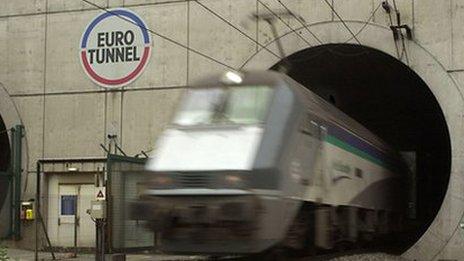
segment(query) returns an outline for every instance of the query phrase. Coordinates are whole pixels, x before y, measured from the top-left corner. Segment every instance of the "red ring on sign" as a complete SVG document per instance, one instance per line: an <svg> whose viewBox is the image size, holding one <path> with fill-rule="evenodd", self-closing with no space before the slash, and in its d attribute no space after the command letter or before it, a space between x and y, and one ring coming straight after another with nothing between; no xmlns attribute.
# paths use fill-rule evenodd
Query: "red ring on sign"
<svg viewBox="0 0 464 261"><path fill-rule="evenodd" d="M129 82L130 81L137 76L140 71L142 70L146 63L149 55L150 47L149 46L145 46L144 51L141 62L139 64L133 72L132 72L128 75L122 78L118 79L109 79L99 76L92 68L89 63L87 59L86 50L82 50L81 53L81 59L83 63L84 67L89 74L95 81L108 85L118 85Z"/></svg>

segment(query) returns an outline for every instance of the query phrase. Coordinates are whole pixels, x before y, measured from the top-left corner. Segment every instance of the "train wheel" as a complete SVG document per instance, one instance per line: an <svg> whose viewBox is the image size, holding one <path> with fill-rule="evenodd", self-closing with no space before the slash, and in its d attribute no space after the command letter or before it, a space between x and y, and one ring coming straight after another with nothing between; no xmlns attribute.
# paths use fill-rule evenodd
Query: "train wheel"
<svg viewBox="0 0 464 261"><path fill-rule="evenodd" d="M249 260L254 260L273 261L283 261L288 259L288 254L286 250L282 248L278 247L275 247L268 250L263 253L259 254L258 258L252 259Z"/></svg>
<svg viewBox="0 0 464 261"><path fill-rule="evenodd" d="M283 242L283 247L289 250L292 254L301 255L306 255L311 254L314 250L314 212L307 208L302 208L299 212L297 216L294 220L287 233L286 237Z"/></svg>

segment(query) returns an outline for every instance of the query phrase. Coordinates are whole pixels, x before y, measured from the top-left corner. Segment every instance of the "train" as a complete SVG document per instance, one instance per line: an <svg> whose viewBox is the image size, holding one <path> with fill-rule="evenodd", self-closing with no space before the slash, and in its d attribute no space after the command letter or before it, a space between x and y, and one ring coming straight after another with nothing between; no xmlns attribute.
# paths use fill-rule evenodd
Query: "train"
<svg viewBox="0 0 464 261"><path fill-rule="evenodd" d="M406 206L405 185L405 166L398 153L370 131L331 104L286 75L275 71L258 71L236 72L229 71L224 74L208 77L193 87L187 88L179 103L173 119L157 140L155 152L144 167L149 173L143 192L133 211L139 218L147 220L150 228L159 235L159 249L172 253L239 254L261 253L270 249L282 248L300 251L307 249L331 250L340 245L374 241L378 238L401 230Z"/></svg>

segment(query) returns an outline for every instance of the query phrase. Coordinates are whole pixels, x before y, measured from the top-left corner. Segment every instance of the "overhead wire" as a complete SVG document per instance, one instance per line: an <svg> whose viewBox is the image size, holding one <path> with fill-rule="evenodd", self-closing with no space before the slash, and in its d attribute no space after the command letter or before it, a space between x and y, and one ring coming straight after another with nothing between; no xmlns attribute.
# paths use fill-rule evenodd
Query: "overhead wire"
<svg viewBox="0 0 464 261"><path fill-rule="evenodd" d="M357 31L355 35L358 36L361 32L365 30L365 29L369 23L373 18L378 10L382 5L382 4L381 0L380 2L363 24L361 28ZM330 51L338 55L351 57L355 56L362 55L366 54L370 52L369 50L365 50L358 53L349 53L351 54L345 53L341 53L332 49L330 49ZM353 37L351 38L346 40L345 43L347 43L353 39Z"/></svg>
<svg viewBox="0 0 464 261"><path fill-rule="evenodd" d="M399 48L397 42L394 40L395 47L398 60L399 59L401 59L400 56ZM391 11L386 12L388 13L389 20L390 22L390 26L393 26L393 20L391 15ZM387 5L389 5L388 0L386 0Z"/></svg>
<svg viewBox="0 0 464 261"><path fill-rule="evenodd" d="M382 1L380 1L380 2L377 6L373 11L366 21L364 22L362 27L359 29L355 35L357 36L366 28L369 23L373 18L378 10L382 5ZM352 38L345 41L345 43L350 41Z"/></svg>
<svg viewBox="0 0 464 261"><path fill-rule="evenodd" d="M317 57L322 53L324 49L336 55L348 57L354 57L370 53L370 50L365 50L361 52L356 53L352 53L338 52L337 48L333 48L329 45L323 43L309 28L304 19L297 15L293 12L280 0L276 0L279 4L299 22L308 32L310 34L321 44L321 51L309 57L305 57L305 59L293 59L292 62L297 62L310 60ZM374 17L382 5L382 0L376 7L375 7L371 13L367 18L361 27L354 36L344 42L346 43L348 42L357 36L362 32L363 32L369 23ZM367 66L371 66L375 70L376 66L373 64L366 63Z"/></svg>
<svg viewBox="0 0 464 261"><path fill-rule="evenodd" d="M405 41L403 33L400 31L401 40L402 46L402 52L400 60L402 59L403 53L404 53L406 60L407 65L409 65L409 59L407 51L405 44ZM399 27L401 22L400 19L400 15L399 11L397 7L396 0L393 0L393 4L394 6L395 12L397 15L397 24Z"/></svg>
<svg viewBox="0 0 464 261"><path fill-rule="evenodd" d="M232 70L236 70L234 67L218 60L210 56L205 54L190 47L177 41L155 31L149 28L141 26L136 23L135 22L107 9L107 8L100 6L87 0L80 0L103 11L111 14L123 20L141 28L148 31L148 32L176 45L186 49L186 50L190 51L207 59L223 66L227 68Z"/></svg>
<svg viewBox="0 0 464 261"><path fill-rule="evenodd" d="M357 42L361 45L361 43L354 33L352 31L347 25L344 20L338 13L335 9L328 1L329 0L324 0L327 5L329 6L332 11L338 18L344 26L350 33L356 41Z"/></svg>
<svg viewBox="0 0 464 261"><path fill-rule="evenodd" d="M406 59L406 62L408 66L409 64L409 59L406 48L404 38L404 36L400 30L401 44L402 49L400 54L398 43L394 38L394 42L398 59L401 60L403 59L403 55ZM397 21L396 21L398 26L400 25L399 14L396 3L396 0L393 0L393 10L394 8L396 15L397 13ZM394 24L391 12L388 12L390 24L390 27L393 28ZM389 5L389 1L387 0L384 1Z"/></svg>
<svg viewBox="0 0 464 261"><path fill-rule="evenodd" d="M270 13L281 21L285 26L291 30L301 39L310 47L312 47L312 46L304 37L299 34L286 22L277 14L265 4L261 1L259 0L256 1L259 3L267 9Z"/></svg>
<svg viewBox="0 0 464 261"><path fill-rule="evenodd" d="M359 53L343 53L339 52L328 46L313 32L309 29L308 24L306 24L302 18L297 15L280 0L276 0L293 18L299 22L304 29L318 41L320 45L325 45L324 48L333 53L342 56L350 56L350 57L367 54L370 51L366 50ZM381 1L363 24L363 26L359 29L355 35L357 36L358 35L366 28L368 24L373 18L375 14L381 6ZM355 37L351 36L353 37L345 41L346 44L348 42Z"/></svg>
<svg viewBox="0 0 464 261"><path fill-rule="evenodd" d="M179 42L157 32L149 28L141 26L130 20L103 7L91 2L88 0L80 0L103 11L110 13L119 18L148 31L148 32L185 49L232 70L236 70L234 67L218 60L213 57L203 53L186 45ZM199 1L195 0L196 3L219 19L262 48L277 58L282 59L282 57L270 50L264 45L260 43L231 23L207 6ZM350 29L344 20L327 0L324 0L333 12L339 19L352 36L351 39L355 39L358 44L362 44L357 37L366 27L381 5L380 3L371 14L362 27L356 34ZM311 31L305 23L280 0L276 0L287 12L299 22L310 35L314 37L319 44L323 45L325 44L315 33ZM277 18L287 27L306 43L307 45L313 47L310 43L278 15L265 4L261 0L256 1L263 6L273 15ZM342 55L355 56L364 54L364 52L360 54L347 54L332 50L332 49L326 46L326 48L338 55ZM400 53L396 44L398 57L403 56L399 54ZM405 50L404 41L402 41L403 45L403 53ZM390 22L393 23L391 16L389 13ZM406 53L406 59L409 60ZM396 9L396 3L394 3L395 7ZM346 42L350 41L349 38Z"/></svg>
<svg viewBox="0 0 464 261"><path fill-rule="evenodd" d="M279 2L282 7L291 15L304 27L306 31L314 37L321 45L324 44L312 31L308 28L307 24L302 21L301 21L300 17L299 17L293 12L280 0L275 0L278 2Z"/></svg>
<svg viewBox="0 0 464 261"><path fill-rule="evenodd" d="M370 51L364 51L360 53L353 54L349 54L341 53L328 46L328 44L325 44L315 33L310 30L308 26L301 17L298 16L292 11L280 0L276 0L279 4L301 24L309 34L313 36L323 47L325 49L334 54L342 56L356 56L365 54L369 52ZM309 60L318 56L323 52L321 50L321 52L308 58L303 60ZM364 24L366 25L373 16L375 14L372 14L368 19L368 21ZM296 60L292 60L293 62L297 61L301 61L304 59L300 59ZM356 34L358 34L365 28L363 28ZM347 42L352 39L349 39L345 42ZM378 8L374 11L375 12ZM330 62L332 63L331 59Z"/></svg>
<svg viewBox="0 0 464 261"><path fill-rule="evenodd" d="M225 23L230 26L236 30L244 36L256 44L270 53L276 57L280 59L284 59L283 58L267 48L267 47L257 41L234 25L221 16L216 12L211 9L199 1L197 0L193 1L195 2L209 12Z"/></svg>
<svg viewBox="0 0 464 261"><path fill-rule="evenodd" d="M396 4L396 0L393 0L393 5L396 13L397 12L398 13L397 5ZM397 22L399 25L400 21L398 20L398 16L397 18Z"/></svg>
<svg viewBox="0 0 464 261"><path fill-rule="evenodd" d="M398 27L400 24L400 19L399 12L397 8L396 2L397 1L393 0L393 8L395 12L396 16L396 23ZM402 33L400 32L402 40L402 48L401 53L399 57L399 60L402 60L405 52L404 39ZM390 24L393 25L393 24L394 23Z"/></svg>
<svg viewBox="0 0 464 261"><path fill-rule="evenodd" d="M80 0L99 9L108 13L110 13L119 18L148 31L148 32L185 49L232 70L236 70L234 67L218 60L213 57L196 50L188 46L146 27L141 26L130 20L103 7L91 2L88 0ZM284 57L281 57L272 51L264 45L260 43L231 23L210 8L199 1L195 0L196 3L225 23L236 30L241 34L277 58L281 59ZM364 29L375 14L380 5L376 8L360 30L355 35L353 32L346 24L344 20L327 0L324 0L331 9L340 20L344 26L358 43L358 44L362 44L356 36ZM317 35L312 32L305 23L302 22L300 18L285 5L281 0L277 0L286 10L290 14L304 27L306 31L314 37L321 45L324 44ZM287 27L291 30L309 46L313 46L308 41L299 34L286 22L277 14L261 1L257 0L264 7L273 15L277 18Z"/></svg>
<svg viewBox="0 0 464 261"><path fill-rule="evenodd" d="M324 42L314 33L309 29L307 25L302 18L298 16L292 11L280 0L276 0L291 16L301 24L309 34L313 36L320 45L324 47L325 48L323 49L314 55L310 56L311 57L306 56L305 58L301 59L292 59L292 62L298 62L310 60L321 55L324 51L324 49L329 50L331 48L324 44ZM296 29L291 28L288 24L287 26L296 34L302 37L301 35L296 32ZM277 15L273 12L259 0L256 0L266 7L269 11L275 15ZM329 62L332 63L331 59ZM312 47L311 44L310 47Z"/></svg>

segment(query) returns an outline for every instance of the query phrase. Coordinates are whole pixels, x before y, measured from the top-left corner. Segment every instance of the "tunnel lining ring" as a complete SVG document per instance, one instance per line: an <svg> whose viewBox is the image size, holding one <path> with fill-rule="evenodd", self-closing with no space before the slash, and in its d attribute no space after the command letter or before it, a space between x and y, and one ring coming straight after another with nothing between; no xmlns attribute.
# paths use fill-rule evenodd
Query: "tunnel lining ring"
<svg viewBox="0 0 464 261"><path fill-rule="evenodd" d="M426 49L418 43L413 41L407 41L407 50L411 59L410 69L422 79L438 102L442 110L449 132L451 151L451 171L446 193L441 207L432 223L416 243L402 255L412 259L425 256L437 256L444 251L448 243L452 241L456 234L464 207L464 200L459 197L459 186L462 182L458 175L460 170L464 169L462 153L463 143L458 139L463 133L463 128L460 123L460 115L463 109L463 96L455 80L448 74L444 65ZM369 23L363 31L357 36L364 46L375 49L391 56L395 57L394 43L389 28L379 25ZM346 34L346 30L340 27L339 22L333 21L328 21L307 25L309 29L329 44L344 44L350 41L350 36ZM241 67L245 70L262 69L268 69L280 61L268 54L265 50L261 49L250 57ZM291 31L278 38L284 44L287 57L308 47L298 44L294 35ZM349 21L348 25L356 29L361 27L362 23L358 21ZM275 39L265 46L272 50L277 50ZM293 30L297 33L304 33L304 27ZM440 225L443 221L447 222L446 226ZM452 206L454 215L450 216Z"/></svg>

